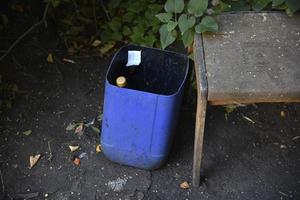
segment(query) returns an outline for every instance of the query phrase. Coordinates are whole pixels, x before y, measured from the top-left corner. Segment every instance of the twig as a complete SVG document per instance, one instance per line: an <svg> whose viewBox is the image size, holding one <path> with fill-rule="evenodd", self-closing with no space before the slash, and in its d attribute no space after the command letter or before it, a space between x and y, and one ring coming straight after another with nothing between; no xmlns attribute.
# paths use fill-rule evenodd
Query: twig
<svg viewBox="0 0 300 200"><path fill-rule="evenodd" d="M104 4L103 0L100 0L101 6L106 16L108 21L111 21L111 19L109 15L109 13Z"/></svg>
<svg viewBox="0 0 300 200"><path fill-rule="evenodd" d="M285 193L280 191L278 192L283 195L288 197L289 196Z"/></svg>
<svg viewBox="0 0 300 200"><path fill-rule="evenodd" d="M51 162L53 156L50 143L51 143L52 140L49 140L48 142L49 156L48 161Z"/></svg>
<svg viewBox="0 0 300 200"><path fill-rule="evenodd" d="M2 193L4 193L5 189L3 178L2 171L0 169L0 174L2 186Z"/></svg>
<svg viewBox="0 0 300 200"><path fill-rule="evenodd" d="M0 57L0 61L5 58L18 43L29 33L36 28L45 22L48 11L50 4L51 1L49 1L45 8L42 19L38 22L35 24L34 24L18 38L15 41L4 54Z"/></svg>

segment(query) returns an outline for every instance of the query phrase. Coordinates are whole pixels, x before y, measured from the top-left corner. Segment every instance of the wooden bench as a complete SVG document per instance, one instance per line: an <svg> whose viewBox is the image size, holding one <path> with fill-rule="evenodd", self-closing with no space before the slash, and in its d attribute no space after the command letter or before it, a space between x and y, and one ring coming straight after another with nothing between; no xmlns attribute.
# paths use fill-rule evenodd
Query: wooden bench
<svg viewBox="0 0 300 200"><path fill-rule="evenodd" d="M300 102L300 15L296 14L292 17L288 17L285 13L275 12L255 13L257 12L243 12L239 13L228 13L220 15L216 18L220 27L219 33L210 34L196 35L194 43L195 69L197 85L197 106L194 151L193 178L193 185L198 186L200 182L200 172L204 132L206 111L207 104L215 105L240 104L266 102Z"/></svg>

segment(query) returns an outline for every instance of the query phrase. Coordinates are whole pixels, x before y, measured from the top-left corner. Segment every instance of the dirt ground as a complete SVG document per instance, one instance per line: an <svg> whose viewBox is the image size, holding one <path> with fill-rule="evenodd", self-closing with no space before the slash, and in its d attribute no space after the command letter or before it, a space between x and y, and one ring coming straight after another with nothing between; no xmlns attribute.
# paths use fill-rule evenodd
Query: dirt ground
<svg viewBox="0 0 300 200"><path fill-rule="evenodd" d="M240 107L225 118L225 109L221 107L210 107L208 111L204 144L204 154L201 171L202 173L201 186L182 189L178 186L184 181L191 182L195 112L195 95L185 98L171 151L165 165L160 169L152 171L142 170L120 165L109 161L103 154L95 152L95 146L99 141L99 136L88 127L81 136L65 130L70 122L89 122L102 110L104 81L110 58L94 57L71 57L77 64L63 64L56 61L52 64L46 62L47 54L52 51L59 61L64 54L55 38L50 40L33 36L25 39L1 64L1 72L3 81L17 84L23 94L18 96L11 109L2 113L0 120L0 168L1 172L0 199L22 199L26 198L62 200L73 199L95 200L106 199L149 199L154 200L195 199L300 199L300 104L263 104ZM42 154L41 158L34 168L29 169L29 155ZM79 166L73 165L72 156L82 152L86 153ZM73 144L81 147L78 152L70 153L68 146ZM31 134L27 136L21 133L27 130L32 130ZM101 126L98 121L95 126ZM284 116L280 115L283 110Z"/></svg>

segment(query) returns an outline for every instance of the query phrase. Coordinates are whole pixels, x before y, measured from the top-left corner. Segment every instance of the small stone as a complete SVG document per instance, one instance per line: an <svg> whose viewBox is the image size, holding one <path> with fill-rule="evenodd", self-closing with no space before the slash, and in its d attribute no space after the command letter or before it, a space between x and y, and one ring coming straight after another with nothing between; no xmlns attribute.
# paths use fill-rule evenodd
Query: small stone
<svg viewBox="0 0 300 200"><path fill-rule="evenodd" d="M48 194L46 192L44 196L46 199L48 196Z"/></svg>
<svg viewBox="0 0 300 200"><path fill-rule="evenodd" d="M14 169L18 168L18 165L17 164L13 164L12 166Z"/></svg>
<svg viewBox="0 0 300 200"><path fill-rule="evenodd" d="M280 147L282 149L286 149L288 147L285 145L281 144Z"/></svg>

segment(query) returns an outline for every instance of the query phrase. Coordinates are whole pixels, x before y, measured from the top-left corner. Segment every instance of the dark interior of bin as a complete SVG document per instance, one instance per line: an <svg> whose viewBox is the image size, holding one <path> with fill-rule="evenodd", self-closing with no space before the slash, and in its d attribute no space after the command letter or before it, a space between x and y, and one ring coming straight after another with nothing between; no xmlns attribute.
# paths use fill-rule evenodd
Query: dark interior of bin
<svg viewBox="0 0 300 200"><path fill-rule="evenodd" d="M187 57L180 54L175 53L156 49L136 46L131 45L124 47L116 54L111 63L110 69L107 75L108 82L111 84L116 85L116 81L117 77L121 76L125 76L127 81L127 88L148 92L165 95L171 95L177 92L183 82L188 69L189 62ZM128 50L141 50L141 64L137 67L133 75L129 73L128 67L126 67L128 54Z"/></svg>

